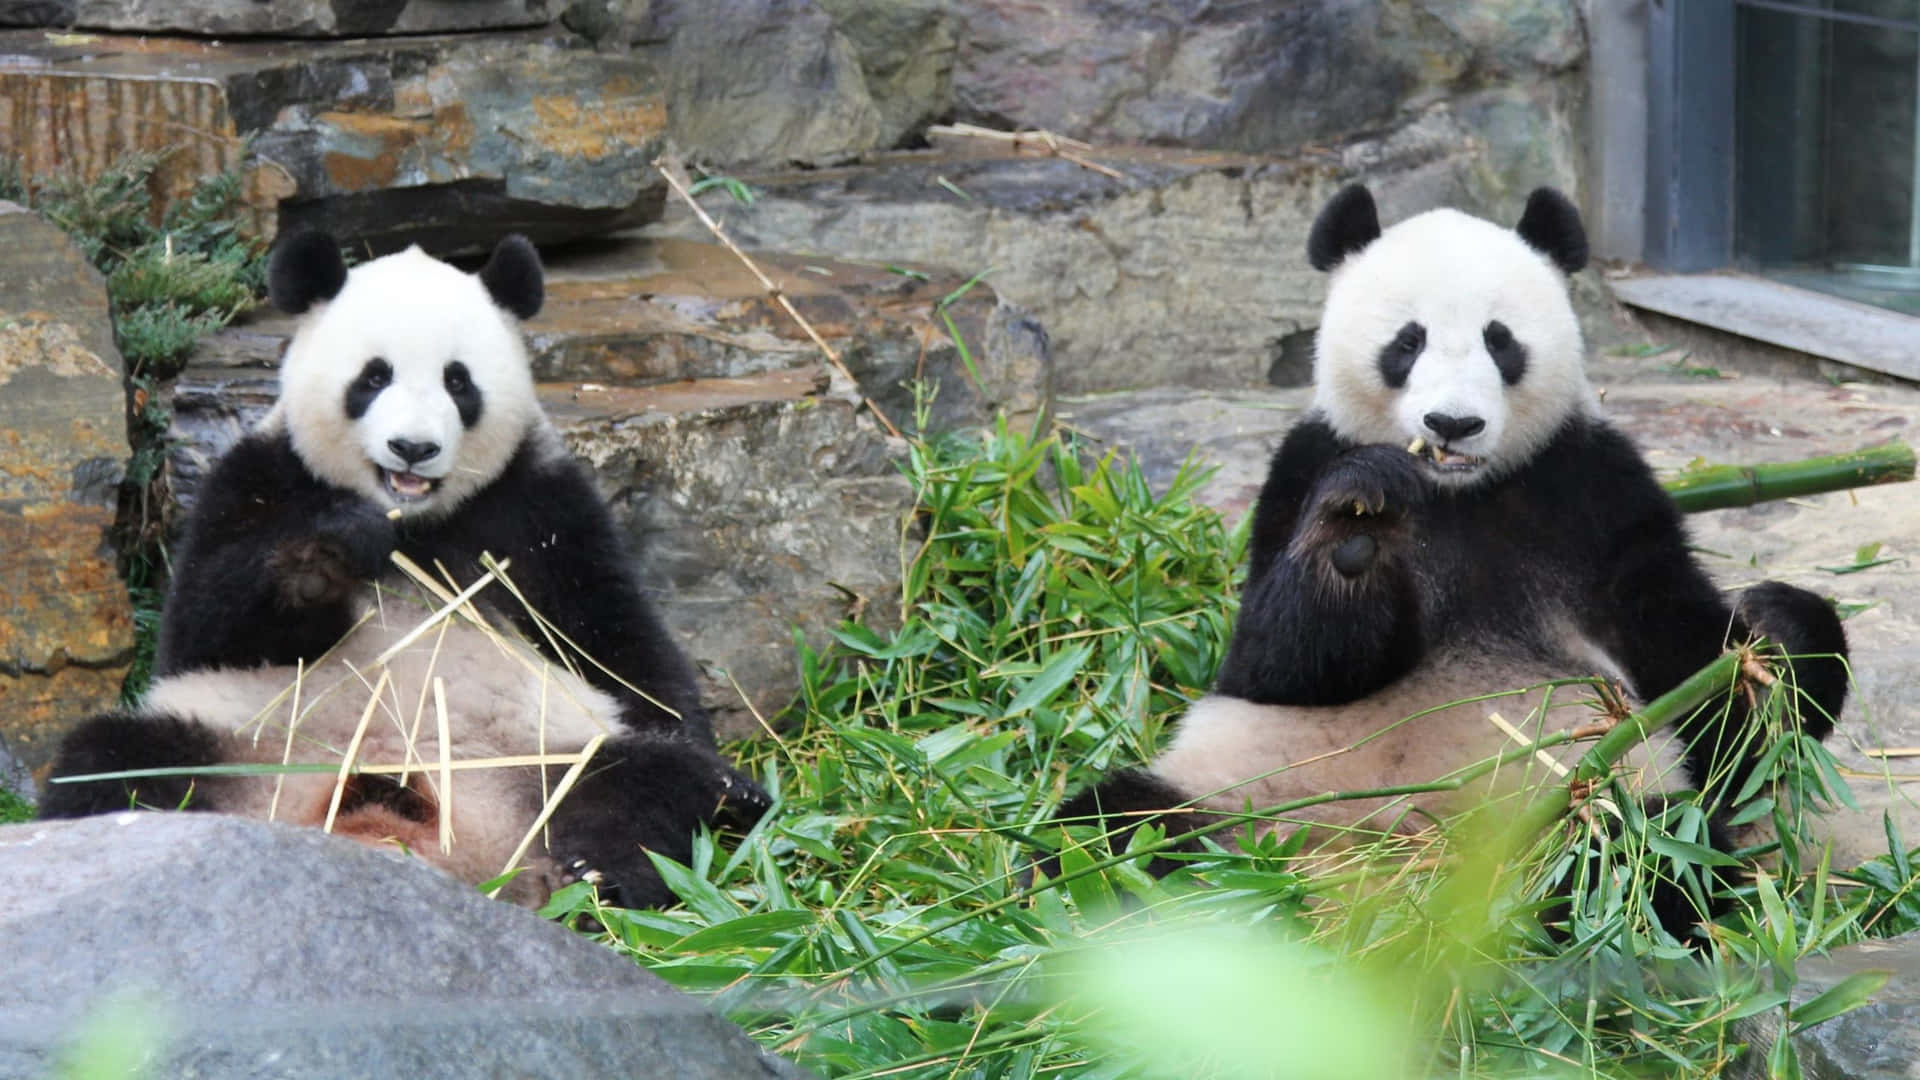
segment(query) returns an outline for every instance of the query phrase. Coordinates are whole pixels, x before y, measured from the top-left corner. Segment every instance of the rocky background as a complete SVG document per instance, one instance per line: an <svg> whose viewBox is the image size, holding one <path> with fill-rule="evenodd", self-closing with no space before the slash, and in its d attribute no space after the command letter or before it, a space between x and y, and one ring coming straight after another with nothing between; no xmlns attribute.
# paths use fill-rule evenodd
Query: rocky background
<svg viewBox="0 0 1920 1080"><path fill-rule="evenodd" d="M914 418L914 381L940 387L928 420L936 428L1045 412L1054 395L1182 385L1227 389L1302 383L1320 283L1297 255L1313 210L1337 184L1365 176L1390 210L1446 202L1508 215L1538 182L1578 191L1584 35L1574 0L1343 0L1290 4L1076 0L1050 5L984 0L218 0L0 0L0 91L0 140L21 176L92 175L133 151L164 153L152 185L158 214L217 171L242 168L251 227L264 239L299 222L324 225L373 255L416 242L449 257L481 252L509 228L535 237L554 265L553 300L531 327L550 406L642 547L643 568L703 669L724 731L751 732L793 692L792 627L814 640L852 610L884 618L895 583L905 489L891 463L890 433L858 402L869 396L896 425ZM63 725L111 701L130 652L130 612L112 587L107 529L122 420L101 287L53 230L19 214L0 238L0 377L75 392L5 396L0 536L63 527L61 541L6 543L8 592L0 596L0 737L28 767L42 768ZM201 469L268 403L286 323L261 312L210 340L172 384L171 490L188 507ZM703 197L748 247L773 252L776 276L848 360L858 386L830 382L810 343L666 193L652 160L671 145L705 170L741 176L758 196L749 208L714 190ZM952 123L1049 131L1094 146L1067 159L1033 144L941 134ZM87 350L89 384L49 341ZM69 423L94 441L39 447Z"/></svg>

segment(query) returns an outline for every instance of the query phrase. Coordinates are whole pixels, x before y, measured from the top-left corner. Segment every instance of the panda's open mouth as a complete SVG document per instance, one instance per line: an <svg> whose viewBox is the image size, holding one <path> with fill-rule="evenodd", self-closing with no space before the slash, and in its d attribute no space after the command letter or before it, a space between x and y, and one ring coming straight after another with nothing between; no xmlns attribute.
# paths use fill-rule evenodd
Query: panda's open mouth
<svg viewBox="0 0 1920 1080"><path fill-rule="evenodd" d="M1423 438L1416 437L1407 448L1409 452L1439 471L1446 472L1467 472L1480 468L1486 459L1456 452L1441 446L1430 444Z"/></svg>
<svg viewBox="0 0 1920 1080"><path fill-rule="evenodd" d="M376 465L384 487L393 497L402 502L412 502L426 499L436 490L440 483L438 479L428 478L409 472L395 472Z"/></svg>

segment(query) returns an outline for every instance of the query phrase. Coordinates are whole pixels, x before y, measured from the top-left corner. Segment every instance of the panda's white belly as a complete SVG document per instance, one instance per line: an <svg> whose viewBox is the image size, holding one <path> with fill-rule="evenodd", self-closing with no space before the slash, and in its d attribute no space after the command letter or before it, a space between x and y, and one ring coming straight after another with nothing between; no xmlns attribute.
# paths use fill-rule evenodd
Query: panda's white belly
<svg viewBox="0 0 1920 1080"><path fill-rule="evenodd" d="M456 614L386 657L428 618L428 608L387 593L364 622L326 656L301 669L284 666L196 671L157 679L144 701L144 710L169 712L211 727L226 740L220 756L225 763L326 765L328 770L210 778L196 784L211 809L305 825L320 825L332 810L340 767L364 715L368 719L353 761L360 766L410 766L404 775L385 769L377 775L404 782L429 810L411 819L378 802L337 813L333 831L372 841L394 840L471 882L498 876L543 805L549 790L536 766L489 764L481 759L564 755L578 751L597 735L621 731L618 702L578 676L545 660L510 633L489 634ZM440 721L432 688L436 679L444 683L450 761L477 763L451 772L453 798L442 791ZM451 801L452 852L438 852L443 810ZM384 672L387 681L370 716L366 712ZM568 762L562 757L550 775L557 776Z"/></svg>
<svg viewBox="0 0 1920 1080"><path fill-rule="evenodd" d="M1319 795L1436 782L1523 746L1488 714L1494 714L1533 741L1599 719L1590 685L1539 687L1569 674L1542 664L1490 664L1481 658L1436 655L1387 689L1361 702L1340 706L1269 706L1213 695L1197 702L1179 723L1173 743L1154 764L1152 771L1208 808L1232 812L1276 806ZM1322 827L1333 845L1383 832L1411 832L1493 799L1509 798L1560 775L1543 757L1568 769L1591 744L1578 741L1524 755L1451 791L1332 801L1275 815L1265 828L1286 833L1301 825ZM1686 786L1679 739L1666 731L1635 751L1622 767L1632 770L1639 790L1656 791Z"/></svg>

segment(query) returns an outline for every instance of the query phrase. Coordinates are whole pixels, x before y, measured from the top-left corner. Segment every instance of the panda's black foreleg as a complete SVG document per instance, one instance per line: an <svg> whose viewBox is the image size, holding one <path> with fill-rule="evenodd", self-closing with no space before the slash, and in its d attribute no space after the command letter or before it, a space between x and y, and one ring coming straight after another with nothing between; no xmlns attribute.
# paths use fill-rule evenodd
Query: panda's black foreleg
<svg viewBox="0 0 1920 1080"><path fill-rule="evenodd" d="M59 778L136 770L193 767L216 764L219 760L219 738L213 730L196 721L165 713L115 712L93 716L64 737L50 771L50 780L38 811L41 818L74 818L133 809L206 809L196 801L196 778L189 776L160 776L64 783Z"/></svg>
<svg viewBox="0 0 1920 1080"><path fill-rule="evenodd" d="M1420 511L1430 491L1414 457L1399 447L1378 445L1353 448L1337 456L1317 479L1303 503L1290 542L1257 579L1246 583L1236 629L1217 679L1216 692L1264 704L1329 705L1355 701L1386 686L1409 670L1420 655L1419 604L1413 564Z"/></svg>
<svg viewBox="0 0 1920 1080"><path fill-rule="evenodd" d="M1787 662L1789 683L1797 693L1797 710L1802 732L1824 741L1844 705L1849 683L1847 638L1838 614L1827 600L1809 591L1776 581L1766 581L1743 590L1736 605L1736 632L1764 637Z"/></svg>
<svg viewBox="0 0 1920 1080"><path fill-rule="evenodd" d="M1053 820L1054 825L1097 827L1106 832L1109 848L1116 853L1126 849L1134 832L1143 824L1159 824L1169 838L1202 827L1210 818L1192 811L1175 809L1188 801L1188 796L1145 769L1124 769L1105 775L1100 781L1064 802ZM1161 877L1178 867L1179 863L1156 855L1147 867L1148 873ZM1061 868L1057 856L1050 856L1039 862L1039 869L1049 877L1058 877ZM1203 851L1197 838L1174 844L1172 851Z"/></svg>
<svg viewBox="0 0 1920 1080"><path fill-rule="evenodd" d="M675 903L676 897L653 867L647 851L684 863L691 858L693 836L701 825L750 828L770 807L770 799L758 785L731 767L713 750L686 739L632 735L605 742L550 819L548 852L560 867L575 873L594 870L600 875L602 895L614 906L659 907ZM560 779L554 769L550 782Z"/></svg>
<svg viewBox="0 0 1920 1080"><path fill-rule="evenodd" d="M1809 591L1771 580L1748 588L1739 597L1727 637L1731 647L1764 637L1766 654L1782 677L1787 721L1819 741L1827 738L1845 701L1848 686L1847 641L1837 613L1827 601ZM1687 761L1693 779L1714 793L1737 793L1745 787L1751 772L1768 749L1767 732L1754 718L1748 694L1736 691L1724 704L1724 720L1718 707L1710 707L1681 727L1688 741Z"/></svg>
<svg viewBox="0 0 1920 1080"><path fill-rule="evenodd" d="M286 436L255 434L241 440L223 456L205 481L177 554L155 662L156 675L212 667L240 667L311 659L335 644L351 625L358 586L383 569L399 528L372 502L324 483L307 471Z"/></svg>

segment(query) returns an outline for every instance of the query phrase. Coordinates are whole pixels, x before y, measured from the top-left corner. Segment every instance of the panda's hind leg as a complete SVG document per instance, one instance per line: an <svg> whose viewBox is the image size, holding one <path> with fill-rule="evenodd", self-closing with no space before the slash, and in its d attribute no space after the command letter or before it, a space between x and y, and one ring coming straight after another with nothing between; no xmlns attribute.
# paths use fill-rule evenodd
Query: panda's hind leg
<svg viewBox="0 0 1920 1080"><path fill-rule="evenodd" d="M549 824L548 854L563 871L576 878L597 874L602 893L612 904L627 907L657 907L675 903L676 897L654 869L648 851L684 863L691 858L693 837L702 824L746 828L759 820L771 803L768 795L709 747L672 737L629 735L604 743L554 813Z"/></svg>
<svg viewBox="0 0 1920 1080"><path fill-rule="evenodd" d="M50 781L40 807L41 818L73 818L133 809L208 809L193 776L158 776L62 783L59 778L147 769L185 768L211 765L220 762L220 737L203 723L170 713L117 711L93 716L71 731L63 740L50 771Z"/></svg>

